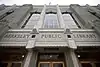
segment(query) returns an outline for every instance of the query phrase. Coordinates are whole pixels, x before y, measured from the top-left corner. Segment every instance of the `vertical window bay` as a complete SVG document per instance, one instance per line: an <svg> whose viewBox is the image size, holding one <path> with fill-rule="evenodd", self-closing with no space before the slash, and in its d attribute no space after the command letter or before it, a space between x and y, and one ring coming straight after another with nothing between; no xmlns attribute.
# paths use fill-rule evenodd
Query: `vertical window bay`
<svg viewBox="0 0 100 67"><path fill-rule="evenodd" d="M57 16L57 14L46 14L45 17L44 22L44 26L42 27L47 28L58 28L59 26Z"/></svg>

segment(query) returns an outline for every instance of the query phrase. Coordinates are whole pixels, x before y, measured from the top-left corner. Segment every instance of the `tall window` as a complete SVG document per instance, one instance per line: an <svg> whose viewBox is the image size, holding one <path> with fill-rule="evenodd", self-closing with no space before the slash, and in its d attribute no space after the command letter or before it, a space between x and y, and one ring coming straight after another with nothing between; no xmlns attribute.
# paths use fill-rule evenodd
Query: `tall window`
<svg viewBox="0 0 100 67"><path fill-rule="evenodd" d="M65 25L66 28L78 28L78 27L73 19L70 14L66 13L68 14L64 13L63 12L63 16L62 14Z"/></svg>
<svg viewBox="0 0 100 67"><path fill-rule="evenodd" d="M37 11L33 12L30 12L30 14L21 28L32 28L30 29L34 28L34 26L38 23L40 16L41 12Z"/></svg>
<svg viewBox="0 0 100 67"><path fill-rule="evenodd" d="M27 23L25 27L26 28L32 28L38 23L40 16L40 14L33 14Z"/></svg>
<svg viewBox="0 0 100 67"><path fill-rule="evenodd" d="M44 24L44 28L58 28L59 26L57 16L57 14L49 13L45 15Z"/></svg>

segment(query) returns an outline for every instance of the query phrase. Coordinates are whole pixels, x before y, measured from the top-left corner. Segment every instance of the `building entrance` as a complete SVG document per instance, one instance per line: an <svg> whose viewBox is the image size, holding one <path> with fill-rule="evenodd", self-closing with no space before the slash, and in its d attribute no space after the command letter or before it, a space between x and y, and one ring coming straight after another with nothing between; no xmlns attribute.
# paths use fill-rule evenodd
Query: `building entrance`
<svg viewBox="0 0 100 67"><path fill-rule="evenodd" d="M38 67L65 67L65 64L64 53L39 53L38 56L38 64L37 62Z"/></svg>
<svg viewBox="0 0 100 67"><path fill-rule="evenodd" d="M55 61L57 62L52 61L49 61L45 62L39 62L38 67L65 67L64 64L64 62L62 61Z"/></svg>

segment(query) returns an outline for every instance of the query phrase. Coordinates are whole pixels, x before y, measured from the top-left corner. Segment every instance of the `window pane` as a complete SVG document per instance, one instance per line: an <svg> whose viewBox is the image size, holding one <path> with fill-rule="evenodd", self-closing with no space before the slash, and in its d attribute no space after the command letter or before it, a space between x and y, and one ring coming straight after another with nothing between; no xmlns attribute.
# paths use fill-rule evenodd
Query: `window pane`
<svg viewBox="0 0 100 67"><path fill-rule="evenodd" d="M57 14L46 14L45 17L44 24L44 28L58 28L59 27L58 23Z"/></svg>
<svg viewBox="0 0 100 67"><path fill-rule="evenodd" d="M12 66L10 67L21 67L21 63L12 63Z"/></svg>
<svg viewBox="0 0 100 67"><path fill-rule="evenodd" d="M78 27L74 21L70 14L63 14L63 18L65 25L66 28L78 28Z"/></svg>
<svg viewBox="0 0 100 67"><path fill-rule="evenodd" d="M49 67L51 65L48 63L42 63L41 62L40 67Z"/></svg>
<svg viewBox="0 0 100 67"><path fill-rule="evenodd" d="M33 14L30 18L25 26L25 28L34 28L34 27L38 22L40 18L40 14Z"/></svg>
<svg viewBox="0 0 100 67"><path fill-rule="evenodd" d="M82 63L82 67L92 67L90 63Z"/></svg>
<svg viewBox="0 0 100 67"><path fill-rule="evenodd" d="M61 63L55 63L54 62L53 67L63 67L63 64Z"/></svg>

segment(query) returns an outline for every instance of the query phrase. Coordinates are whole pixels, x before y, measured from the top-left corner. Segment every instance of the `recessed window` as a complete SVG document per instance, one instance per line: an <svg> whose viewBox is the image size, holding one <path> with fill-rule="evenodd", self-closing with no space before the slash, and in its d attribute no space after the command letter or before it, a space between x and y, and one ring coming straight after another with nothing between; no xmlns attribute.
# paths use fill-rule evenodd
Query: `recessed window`
<svg viewBox="0 0 100 67"><path fill-rule="evenodd" d="M32 38L35 38L36 35L32 35Z"/></svg>
<svg viewBox="0 0 100 67"><path fill-rule="evenodd" d="M36 25L39 20L40 16L40 12L30 12L30 15L27 19L22 27L23 28L32 28Z"/></svg>
<svg viewBox="0 0 100 67"><path fill-rule="evenodd" d="M57 14L46 14L45 17L44 24L44 28L58 28L59 26L58 21Z"/></svg>
<svg viewBox="0 0 100 67"><path fill-rule="evenodd" d="M72 15L71 14L71 13L64 12L62 16L64 21L64 23L66 28L78 28L78 23L76 23L76 22Z"/></svg>
<svg viewBox="0 0 100 67"><path fill-rule="evenodd" d="M71 35L67 35L68 38L71 38Z"/></svg>

